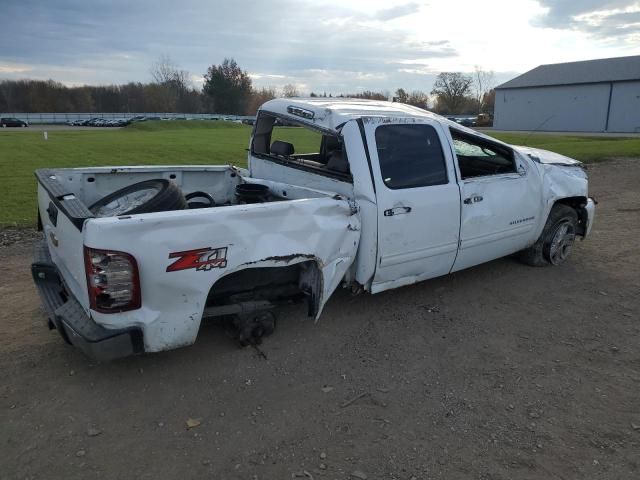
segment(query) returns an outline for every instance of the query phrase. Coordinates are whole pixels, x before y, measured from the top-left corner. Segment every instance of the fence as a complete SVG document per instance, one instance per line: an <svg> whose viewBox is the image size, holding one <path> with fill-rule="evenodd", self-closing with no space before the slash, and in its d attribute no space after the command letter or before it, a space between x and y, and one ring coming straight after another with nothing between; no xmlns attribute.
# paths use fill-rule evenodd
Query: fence
<svg viewBox="0 0 640 480"><path fill-rule="evenodd" d="M223 115L219 114L192 114L170 113L0 113L0 117L18 118L31 124L59 124L66 123L78 120L89 120L93 118L99 118L107 120L124 120L139 116L164 119L201 120L250 120L256 118L252 116Z"/></svg>

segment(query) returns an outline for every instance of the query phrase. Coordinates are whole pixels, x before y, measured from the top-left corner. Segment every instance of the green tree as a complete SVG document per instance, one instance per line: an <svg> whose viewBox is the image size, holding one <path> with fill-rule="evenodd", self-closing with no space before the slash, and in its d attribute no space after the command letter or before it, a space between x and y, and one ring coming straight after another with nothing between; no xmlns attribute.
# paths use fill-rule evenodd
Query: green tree
<svg viewBox="0 0 640 480"><path fill-rule="evenodd" d="M248 73L240 68L234 59L228 59L226 57L221 65L213 65L209 67L207 72L204 77L205 81L203 87L203 93L211 100L213 112L220 113L241 115L246 112L248 102L252 93L252 83Z"/></svg>
<svg viewBox="0 0 640 480"><path fill-rule="evenodd" d="M472 78L459 72L442 72L436 78L431 94L437 96L437 102L440 109L445 113L455 114L460 112L465 105L467 97L471 94Z"/></svg>
<svg viewBox="0 0 640 480"><path fill-rule="evenodd" d="M394 101L401 103L407 103L409 96L407 92L402 88L400 88L396 90L394 98Z"/></svg>

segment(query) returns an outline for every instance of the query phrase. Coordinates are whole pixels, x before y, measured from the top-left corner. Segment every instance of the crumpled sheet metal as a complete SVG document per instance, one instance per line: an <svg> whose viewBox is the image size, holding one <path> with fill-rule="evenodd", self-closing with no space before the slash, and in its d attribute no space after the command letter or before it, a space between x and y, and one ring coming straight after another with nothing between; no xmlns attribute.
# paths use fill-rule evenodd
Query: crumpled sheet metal
<svg viewBox="0 0 640 480"><path fill-rule="evenodd" d="M144 329L146 351L159 351L190 344L195 341L209 289L223 276L247 268L271 267L307 261L312 258L321 269L323 290L319 311L343 277L356 255L360 236L360 218L348 201L325 197L268 203L137 215L128 219L106 218L88 222L85 243L94 248L125 250L138 260L143 304L141 309L116 315L95 314L95 320L107 327L117 328L122 325L137 325ZM208 247L215 248L227 247L225 267L199 271L194 268L172 272L166 271L168 265L175 260L168 257L172 253Z"/></svg>
<svg viewBox="0 0 640 480"><path fill-rule="evenodd" d="M523 146L513 147L524 155L526 155L534 161L541 164L552 165L559 165L581 167L583 166L582 162L560 154L547 150Z"/></svg>

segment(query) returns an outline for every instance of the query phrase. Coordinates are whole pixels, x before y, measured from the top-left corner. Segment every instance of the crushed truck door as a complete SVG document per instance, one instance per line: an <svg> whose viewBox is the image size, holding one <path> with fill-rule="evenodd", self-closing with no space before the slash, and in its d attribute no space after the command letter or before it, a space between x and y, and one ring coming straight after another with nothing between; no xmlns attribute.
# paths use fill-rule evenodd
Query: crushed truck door
<svg viewBox="0 0 640 480"><path fill-rule="evenodd" d="M449 273L454 263L458 247L460 222L460 195L451 153L446 136L438 123L428 120L397 123L368 118L365 122L365 131L371 157L374 179L377 190L378 220L378 256L372 291L376 292L413 283Z"/></svg>

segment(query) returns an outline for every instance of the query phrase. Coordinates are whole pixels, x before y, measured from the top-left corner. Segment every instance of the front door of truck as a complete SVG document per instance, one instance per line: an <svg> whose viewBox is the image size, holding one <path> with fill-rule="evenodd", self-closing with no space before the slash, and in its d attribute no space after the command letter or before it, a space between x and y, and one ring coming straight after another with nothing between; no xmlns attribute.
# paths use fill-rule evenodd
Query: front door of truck
<svg viewBox="0 0 640 480"><path fill-rule="evenodd" d="M525 159L517 157L511 148L492 140L454 129L450 129L450 134L460 174L460 189L462 196L461 221L461 238L460 247L453 271L459 270L511 254L524 248L532 242L535 228L540 220L538 216L541 209L541 186L534 173L533 166L527 163Z"/></svg>
<svg viewBox="0 0 640 480"><path fill-rule="evenodd" d="M451 152L445 135L439 124L427 120L411 123L401 122L395 123L373 119L365 122L365 129L375 183L378 209L378 256L372 291L377 292L449 273L454 263L458 246L460 222L460 195Z"/></svg>

